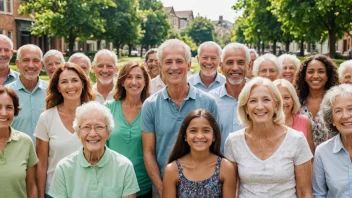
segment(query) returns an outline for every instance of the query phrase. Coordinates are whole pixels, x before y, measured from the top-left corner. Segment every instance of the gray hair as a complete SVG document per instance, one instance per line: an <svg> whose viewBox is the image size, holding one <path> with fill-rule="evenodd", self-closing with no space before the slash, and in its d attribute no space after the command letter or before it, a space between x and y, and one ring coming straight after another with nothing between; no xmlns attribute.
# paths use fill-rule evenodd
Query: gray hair
<svg viewBox="0 0 352 198"><path fill-rule="evenodd" d="M259 55L258 53L257 53L255 49L252 48L250 49L249 50L250 53L254 53L255 55L257 59Z"/></svg>
<svg viewBox="0 0 352 198"><path fill-rule="evenodd" d="M350 84L343 84L332 87L328 90L324 96L323 100L320 106L320 109L318 114L320 114L320 118L325 127L334 134L335 134L339 133L338 129L333 125L333 109L334 103L337 97L340 96L344 96L351 97L352 99L352 85Z"/></svg>
<svg viewBox="0 0 352 198"><path fill-rule="evenodd" d="M3 42L7 42L10 46L10 50L13 50L13 43L11 39L5 35L1 34L0 35L0 41Z"/></svg>
<svg viewBox="0 0 352 198"><path fill-rule="evenodd" d="M22 52L22 49L27 48L27 47L30 48L37 50L39 50L40 54L40 58L42 61L43 57L43 53L41 49L36 45L32 44L28 44L21 46L17 51L17 53L16 60L20 60Z"/></svg>
<svg viewBox="0 0 352 198"><path fill-rule="evenodd" d="M300 61L296 56L296 55L287 54L283 54L278 58L279 64L279 65L282 71L283 66L283 62L286 60L292 61L294 64L296 68L295 69L295 74L296 76L300 69Z"/></svg>
<svg viewBox="0 0 352 198"><path fill-rule="evenodd" d="M105 49L103 49L99 50L95 55L92 63L93 66L97 64L97 60L99 56L105 54L103 55L108 55L113 58L114 62L114 66L117 66L118 64L118 59L116 54L109 50Z"/></svg>
<svg viewBox="0 0 352 198"><path fill-rule="evenodd" d="M345 62L341 63L338 69L339 80L341 81L343 78L343 73L344 73L346 69L351 68L352 68L352 60L346 60L348 61L343 61Z"/></svg>
<svg viewBox="0 0 352 198"><path fill-rule="evenodd" d="M199 56L201 53L202 49L206 47L213 46L217 48L218 52L218 57L221 57L222 52L222 48L215 42L211 41L205 41L207 42L203 42L198 48L197 55Z"/></svg>
<svg viewBox="0 0 352 198"><path fill-rule="evenodd" d="M233 42L235 43L230 43L226 45L223 49L221 57L221 61L224 62L225 55L226 55L228 51L238 49L243 49L245 53L246 57L245 58L246 71L247 69L247 68L250 62L250 56L249 49L246 45L239 43Z"/></svg>
<svg viewBox="0 0 352 198"><path fill-rule="evenodd" d="M159 46L157 54L157 56L160 63L162 64L163 58L163 53L165 49L170 48L179 48L179 47L183 48L184 52L184 57L187 63L191 63L191 50L189 46L182 41L178 39L170 39L165 41Z"/></svg>
<svg viewBox="0 0 352 198"><path fill-rule="evenodd" d="M98 102L94 101L90 101L90 102L84 104L76 108L76 112L74 121L73 122L73 127L78 136L79 135L80 129L80 125L82 120L82 116L86 114L88 114L92 111L95 110L102 114L106 120L107 130L109 134L110 135L114 128L114 123L113 116L110 110L110 109L103 105Z"/></svg>
<svg viewBox="0 0 352 198"><path fill-rule="evenodd" d="M273 80L274 85L278 87L279 86L286 87L293 100L293 109L290 111L293 113L299 113L301 106L297 93L294 87L288 80L284 79L278 79L274 81Z"/></svg>
<svg viewBox="0 0 352 198"><path fill-rule="evenodd" d="M87 57L84 53L76 52L78 53L73 53L75 54L71 55L68 61L69 62L73 63L72 62L72 59L79 58L77 59L81 58L85 60L86 60L87 64L88 62L89 69L91 69L91 62L88 56Z"/></svg>
<svg viewBox="0 0 352 198"><path fill-rule="evenodd" d="M48 51L47 51L44 56L43 59L44 66L46 66L46 59L51 56L56 56L56 54L59 58L61 62L61 63L65 63L65 60L63 55L60 51L53 49Z"/></svg>
<svg viewBox="0 0 352 198"><path fill-rule="evenodd" d="M280 77L282 72L278 58L275 55L268 53L261 56L260 56L254 61L252 74L253 74L254 77L259 76L259 70L260 66L264 61L268 60L272 62L273 62L278 74L278 77Z"/></svg>
<svg viewBox="0 0 352 198"><path fill-rule="evenodd" d="M146 52L145 57L145 62L147 62L149 58L149 55L152 54L157 53L157 49L155 48L151 48L153 49L150 49Z"/></svg>

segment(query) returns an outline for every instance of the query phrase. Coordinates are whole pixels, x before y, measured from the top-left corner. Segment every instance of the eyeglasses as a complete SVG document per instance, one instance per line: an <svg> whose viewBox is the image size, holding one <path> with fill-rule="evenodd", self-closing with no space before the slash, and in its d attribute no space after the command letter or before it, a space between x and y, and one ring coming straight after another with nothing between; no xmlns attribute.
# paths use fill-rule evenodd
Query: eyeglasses
<svg viewBox="0 0 352 198"><path fill-rule="evenodd" d="M90 130L95 129L93 130L97 132L101 132L105 131L107 126L98 125L94 126L91 126L87 125L85 126L81 126L79 127L81 131L86 133L92 131Z"/></svg>

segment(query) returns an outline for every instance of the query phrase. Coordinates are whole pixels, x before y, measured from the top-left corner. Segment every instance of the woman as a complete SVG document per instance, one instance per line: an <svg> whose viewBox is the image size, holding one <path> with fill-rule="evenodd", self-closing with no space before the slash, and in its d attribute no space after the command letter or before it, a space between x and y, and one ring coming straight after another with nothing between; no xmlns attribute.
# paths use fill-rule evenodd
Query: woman
<svg viewBox="0 0 352 198"><path fill-rule="evenodd" d="M148 74L143 66L139 65L135 60L127 63L120 69L114 95L114 100L111 100L105 103L105 106L109 108L114 116L114 121L115 127L108 141L108 147L113 150L127 157L133 164L140 190L137 194L137 197L146 198L152 196L151 183L145 167L144 162L142 143L142 138L140 126L140 111L143 103L146 98L149 97L149 78Z"/></svg>
<svg viewBox="0 0 352 198"><path fill-rule="evenodd" d="M288 81L284 79L278 79L273 82L276 86L280 92L282 98L283 104L283 108L285 116L285 125L303 133L307 140L312 153L314 154L315 147L314 145L310 120L306 116L302 115L299 114L299 110L301 106L296 92L295 93L295 89L292 84Z"/></svg>
<svg viewBox="0 0 352 198"><path fill-rule="evenodd" d="M325 95L320 110L321 119L324 124L329 130L334 131L337 135L331 139L319 145L316 150L314 164L313 187L313 193L314 197L350 197L351 195L350 187L351 179L350 169L352 149L352 144L351 140L352 136L352 85L346 84L341 85L331 88Z"/></svg>
<svg viewBox="0 0 352 198"><path fill-rule="evenodd" d="M233 165L229 161L225 159L220 151L221 137L219 126L211 113L204 109L197 109L188 114L181 125L174 147L169 157L168 164L164 170L163 183L163 197L171 198L174 197L184 198L193 197L232 197L235 193L235 171Z"/></svg>
<svg viewBox="0 0 352 198"><path fill-rule="evenodd" d="M36 147L39 160L37 171L37 181L39 197L44 197L48 192L50 188L52 179L56 165L63 158L78 150L80 146L79 140L72 126L75 115L76 108L82 104L92 100L94 100L94 92L92 91L90 81L83 71L78 65L71 63L66 63L57 69L52 78L47 89L46 106L46 110L40 115L34 135L36 137L37 145Z"/></svg>
<svg viewBox="0 0 352 198"><path fill-rule="evenodd" d="M56 168L49 193L53 197L63 197L74 198L78 197L91 198L98 198L102 197L111 198L136 198L135 194L139 189L132 163L126 157L111 150L104 145L114 127L114 121L110 110L98 102L92 101L77 108L73 127L79 138L83 147L77 151L61 160L58 164Z"/></svg>
<svg viewBox="0 0 352 198"><path fill-rule="evenodd" d="M348 61L343 62L338 69L339 79L340 83L342 84L346 83L347 84L352 84L352 60L348 60Z"/></svg>
<svg viewBox="0 0 352 198"><path fill-rule="evenodd" d="M15 116L17 116L20 110L19 103L19 99L16 93L11 89L0 85L0 197L33 198L39 197L38 196L35 174L35 166L38 161L32 140L27 134L17 131L10 127L11 124Z"/></svg>
<svg viewBox="0 0 352 198"><path fill-rule="evenodd" d="M230 134L225 143L225 157L232 161L235 167L235 172L238 173L240 187L238 192L240 197L312 197L311 184L312 171L311 160L313 156L304 135L284 125L284 121L283 103L279 91L271 81L264 78L258 77L253 79L245 85L239 96L238 113L240 121L246 128Z"/></svg>
<svg viewBox="0 0 352 198"><path fill-rule="evenodd" d="M276 56L268 53L261 56L256 59L253 64L253 70L252 72L254 77L256 77L258 76L270 79L272 81L276 80L280 75L281 77L281 68L278 60Z"/></svg>
<svg viewBox="0 0 352 198"><path fill-rule="evenodd" d="M306 115L310 119L312 124L312 128L313 140L316 146L325 141L336 134L325 133L322 127L320 119L318 113L321 102L326 91L330 89L334 85L338 84L338 77L335 63L328 57L324 55L312 55L314 56L307 57L302 63L300 71L296 80L296 89L301 105L300 114Z"/></svg>
<svg viewBox="0 0 352 198"><path fill-rule="evenodd" d="M299 73L300 67L300 60L294 55L287 54L283 54L278 58L280 67L281 67L282 73L280 77L281 78L285 79L291 83L294 84L298 71Z"/></svg>

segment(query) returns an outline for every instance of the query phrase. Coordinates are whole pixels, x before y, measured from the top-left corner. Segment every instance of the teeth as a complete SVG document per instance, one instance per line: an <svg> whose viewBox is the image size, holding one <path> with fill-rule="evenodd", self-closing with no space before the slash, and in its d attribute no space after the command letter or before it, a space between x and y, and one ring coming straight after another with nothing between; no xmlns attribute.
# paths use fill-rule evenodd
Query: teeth
<svg viewBox="0 0 352 198"><path fill-rule="evenodd" d="M343 126L348 126L352 125L352 122L345 122L347 123L342 123Z"/></svg>
<svg viewBox="0 0 352 198"><path fill-rule="evenodd" d="M0 121L7 121L9 119L5 118L1 118Z"/></svg>
<svg viewBox="0 0 352 198"><path fill-rule="evenodd" d="M86 140L90 143L97 143L99 141L95 140Z"/></svg>
<svg viewBox="0 0 352 198"><path fill-rule="evenodd" d="M262 115L265 115L267 113L257 113L255 114L260 116Z"/></svg>
<svg viewBox="0 0 352 198"><path fill-rule="evenodd" d="M109 76L109 74L99 74L104 77Z"/></svg>
<svg viewBox="0 0 352 198"><path fill-rule="evenodd" d="M212 68L212 66L210 66L204 65L205 68Z"/></svg>
<svg viewBox="0 0 352 198"><path fill-rule="evenodd" d="M75 91L71 91L67 92L69 94L73 94L77 92Z"/></svg>
<svg viewBox="0 0 352 198"><path fill-rule="evenodd" d="M131 87L132 90L137 90L139 88L137 87Z"/></svg>

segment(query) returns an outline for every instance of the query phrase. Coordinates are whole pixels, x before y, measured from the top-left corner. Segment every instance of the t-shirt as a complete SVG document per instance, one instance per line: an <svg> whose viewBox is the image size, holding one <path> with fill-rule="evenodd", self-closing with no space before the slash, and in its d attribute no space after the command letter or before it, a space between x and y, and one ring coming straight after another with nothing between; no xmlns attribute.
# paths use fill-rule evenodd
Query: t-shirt
<svg viewBox="0 0 352 198"><path fill-rule="evenodd" d="M293 123L291 128L298 131L302 132L307 139L308 122L310 122L309 118L306 116L298 114L293 114Z"/></svg>
<svg viewBox="0 0 352 198"><path fill-rule="evenodd" d="M33 167L38 161L32 140L27 134L17 131L11 128L11 133L4 150L3 154L0 150L0 197L9 198L27 198L26 183L26 173L27 169Z"/></svg>
<svg viewBox="0 0 352 198"><path fill-rule="evenodd" d="M45 192L48 193L51 185L51 181L57 164L60 160L78 150L82 145L76 133L72 133L68 130L66 128L62 122L57 109L57 106L49 109L43 112L40 116L37 126L35 130L34 136L44 141L49 142L49 148L48 165L46 183L46 187Z"/></svg>
<svg viewBox="0 0 352 198"><path fill-rule="evenodd" d="M152 184L147 173L144 162L143 151L142 138L140 126L140 112L133 121L129 124L126 120L123 114L122 109L122 104L121 100L112 100L105 103L105 104L111 111L114 116L114 121L115 127L110 136L108 143L108 147L113 150L123 155L129 159L132 163L137 177L138 184L141 190L137 193L137 197L143 195L149 192L151 189Z"/></svg>
<svg viewBox="0 0 352 198"><path fill-rule="evenodd" d="M303 134L296 131L290 128L288 128L287 134L278 149L274 153L274 154L265 160L260 159L255 155L251 151L245 140L245 129L230 134L225 143L225 157L231 161L237 163L240 181L239 198L244 197L289 197L291 198L296 197L296 192L295 167L304 163L312 159L313 156L306 139Z"/></svg>

